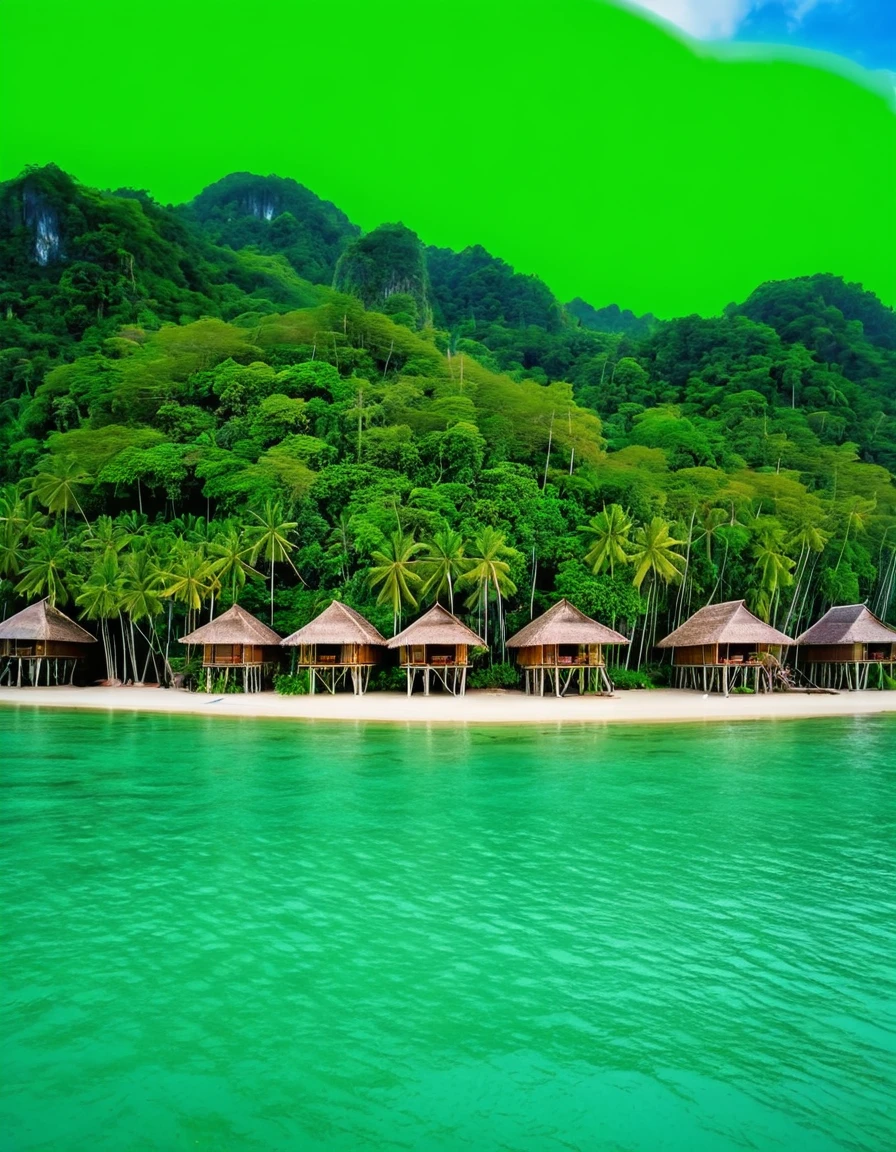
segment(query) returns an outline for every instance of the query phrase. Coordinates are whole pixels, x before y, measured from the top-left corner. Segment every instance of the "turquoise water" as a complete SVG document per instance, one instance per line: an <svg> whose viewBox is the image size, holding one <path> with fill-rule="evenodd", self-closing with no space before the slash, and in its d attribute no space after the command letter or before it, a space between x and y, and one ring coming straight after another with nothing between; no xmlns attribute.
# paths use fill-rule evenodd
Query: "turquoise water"
<svg viewBox="0 0 896 1152"><path fill-rule="evenodd" d="M687 1152L881 1150L894 1147L894 976L896 721L890 718L655 728L421 729L183 717L45 713L0 711L3 1038L0 1148L57 1152L155 1150L514 1150Z"/></svg>

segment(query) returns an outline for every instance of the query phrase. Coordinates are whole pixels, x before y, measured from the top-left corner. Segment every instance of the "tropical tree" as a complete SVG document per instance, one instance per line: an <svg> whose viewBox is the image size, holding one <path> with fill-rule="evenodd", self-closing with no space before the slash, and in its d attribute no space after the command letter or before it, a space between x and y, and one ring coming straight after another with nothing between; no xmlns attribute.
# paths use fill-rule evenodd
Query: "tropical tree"
<svg viewBox="0 0 896 1152"><path fill-rule="evenodd" d="M56 527L40 533L32 547L26 552L21 568L22 577L15 589L27 597L47 597L51 605L67 603L70 597L68 583L72 573L73 555Z"/></svg>
<svg viewBox="0 0 896 1152"><path fill-rule="evenodd" d="M503 601L516 593L517 587L511 577L510 561L520 557L520 553L508 545L503 534L490 526L482 529L470 543L471 554L468 560L468 566L458 579L458 585L463 584L472 589L465 603L468 608L477 608L483 621L483 636L488 637L488 603L493 590L497 602L499 630L502 648L505 642Z"/></svg>
<svg viewBox="0 0 896 1152"><path fill-rule="evenodd" d="M119 554L133 541L134 535L124 525L117 523L108 515L101 515L94 521L92 534L85 543L85 547L91 551L100 553L111 552Z"/></svg>
<svg viewBox="0 0 896 1152"><path fill-rule="evenodd" d="M768 621L772 618L782 589L791 585L794 579L792 573L796 563L783 550L783 530L779 528L769 528L759 535L752 549L759 573L759 584L752 596L754 610L763 620Z"/></svg>
<svg viewBox="0 0 896 1152"><path fill-rule="evenodd" d="M415 557L424 545L414 541L413 537L397 531L383 540L382 546L371 553L371 559L376 562L368 571L367 578L371 588L380 588L376 604L390 604L393 612L393 632L397 632L404 605L414 609L419 605L413 590L422 583L422 577L415 569Z"/></svg>
<svg viewBox="0 0 896 1152"><path fill-rule="evenodd" d="M295 546L290 539L290 535L297 526L297 522L286 520L282 504L269 498L265 502L260 512L252 510L251 515L255 522L247 531L247 538L251 545L250 559L253 565L262 557L270 565L270 621L273 625L274 599L274 578L275 564L284 561L289 562L294 572L298 573L290 558Z"/></svg>
<svg viewBox="0 0 896 1152"><path fill-rule="evenodd" d="M235 525L229 525L218 534L207 547L213 573L223 585L228 587L233 601L237 601L238 591L244 587L248 576L261 576L249 561L255 547Z"/></svg>
<svg viewBox="0 0 896 1152"><path fill-rule="evenodd" d="M610 505L591 519L588 524L578 529L592 538L591 545L584 559L596 576L608 568L611 576L615 575L615 566L631 563L628 551L632 521L620 505L615 503Z"/></svg>
<svg viewBox="0 0 896 1152"><path fill-rule="evenodd" d="M633 539L630 558L635 570L632 582L636 588L640 588L646 577L651 576L653 581L667 584L676 582L681 578L684 568L684 558L674 549L684 542L672 537L670 527L667 521L660 517L653 517L649 523L638 528Z"/></svg>
<svg viewBox="0 0 896 1152"><path fill-rule="evenodd" d="M353 517L349 512L343 509L327 539L327 557L338 560L343 583L347 583L349 578L349 565L351 554L353 550L352 525Z"/></svg>
<svg viewBox="0 0 896 1152"><path fill-rule="evenodd" d="M640 526L636 531L632 541L631 561L635 569L632 584L639 589L649 577L646 612L639 647L639 664L646 647L649 648L655 637L661 587L676 583L682 579L686 564L684 557L674 549L684 542L672 536L669 523L661 517L653 517L648 524ZM631 645L626 655L629 660Z"/></svg>
<svg viewBox="0 0 896 1152"><path fill-rule="evenodd" d="M469 567L470 561L464 554L464 542L462 536L453 529L448 528L434 534L433 538L423 543L423 555L419 562L425 580L421 592L424 598L431 596L437 601L444 595L448 595L450 612L454 613L454 589L456 581Z"/></svg>
<svg viewBox="0 0 896 1152"><path fill-rule="evenodd" d="M96 560L76 600L89 620L99 620L108 680L118 679L117 660L109 628L110 619L120 618L122 605L120 572L117 552L112 550L102 553Z"/></svg>
<svg viewBox="0 0 896 1152"><path fill-rule="evenodd" d="M709 505L701 509L699 520L706 544L706 556L708 561L712 563L712 544L718 529L729 524L731 517L728 510Z"/></svg>
<svg viewBox="0 0 896 1152"><path fill-rule="evenodd" d="M31 480L32 490L39 501L55 516L62 512L64 528L67 528L67 516L70 510L78 510L91 532L89 522L77 497L77 490L92 480L74 455L52 458L39 473Z"/></svg>
<svg viewBox="0 0 896 1152"><path fill-rule="evenodd" d="M199 611L204 600L210 593L214 578L210 563L202 550L191 547L181 540L175 550L172 563L163 576L161 596L171 598L174 602L182 604L186 608L188 633L193 630L194 614Z"/></svg>
<svg viewBox="0 0 896 1152"><path fill-rule="evenodd" d="M161 592L163 579L156 560L148 548L143 547L126 553L122 563L121 578L121 608L128 618L130 655L135 681L145 679L146 669L151 658L155 668L155 632L152 623L162 610ZM138 676L136 660L135 627L145 639L149 649L142 673ZM149 622L149 636L142 632L139 624L144 621Z"/></svg>

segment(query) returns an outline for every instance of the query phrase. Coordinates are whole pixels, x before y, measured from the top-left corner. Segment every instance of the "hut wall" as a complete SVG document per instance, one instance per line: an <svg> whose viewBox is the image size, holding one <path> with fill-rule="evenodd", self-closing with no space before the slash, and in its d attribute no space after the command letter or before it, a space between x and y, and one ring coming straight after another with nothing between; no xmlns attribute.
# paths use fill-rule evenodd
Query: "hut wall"
<svg viewBox="0 0 896 1152"><path fill-rule="evenodd" d="M266 650L263 646L231 644L215 644L213 645L204 645L203 656L203 666L239 666L269 662L275 660L274 650ZM266 651L270 651L270 655L266 656Z"/></svg>
<svg viewBox="0 0 896 1152"><path fill-rule="evenodd" d="M718 645L693 645L695 646L677 647L673 650L673 666L699 666L718 663Z"/></svg>
<svg viewBox="0 0 896 1152"><path fill-rule="evenodd" d="M86 654L84 645L59 641L9 640L2 640L0 644L0 655L24 658L49 658L83 659Z"/></svg>
<svg viewBox="0 0 896 1152"><path fill-rule="evenodd" d="M525 647L518 650L517 663L522 667L554 667L559 666L590 667L601 667L605 662L601 644L563 645L546 645Z"/></svg>
<svg viewBox="0 0 896 1152"><path fill-rule="evenodd" d="M346 644L300 644L297 662L298 666L346 666L375 665L378 661L378 652L375 645L348 643Z"/></svg>
<svg viewBox="0 0 896 1152"><path fill-rule="evenodd" d="M860 642L853 644L831 645L811 645L801 646L801 652L804 660L809 663L836 663L861 661L863 657L863 646Z"/></svg>
<svg viewBox="0 0 896 1152"><path fill-rule="evenodd" d="M379 662L379 649L373 645L367 644L356 645L346 646L351 648L355 654L354 661L359 664L368 664L373 665Z"/></svg>
<svg viewBox="0 0 896 1152"><path fill-rule="evenodd" d="M405 666L466 666L468 662L468 645L412 645L410 646L400 646L400 665Z"/></svg>

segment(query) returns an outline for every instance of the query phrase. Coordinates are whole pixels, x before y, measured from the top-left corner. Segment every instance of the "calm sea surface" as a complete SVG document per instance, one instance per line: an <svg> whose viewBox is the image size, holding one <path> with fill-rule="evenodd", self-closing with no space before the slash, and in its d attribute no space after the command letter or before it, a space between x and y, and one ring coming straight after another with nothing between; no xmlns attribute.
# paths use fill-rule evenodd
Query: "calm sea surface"
<svg viewBox="0 0 896 1152"><path fill-rule="evenodd" d="M419 729L185 717L43 713L0 710L2 850L0 1146L4 1151L319 1150L674 1152L885 1150L896 1148L896 720L886 718L655 728Z"/></svg>

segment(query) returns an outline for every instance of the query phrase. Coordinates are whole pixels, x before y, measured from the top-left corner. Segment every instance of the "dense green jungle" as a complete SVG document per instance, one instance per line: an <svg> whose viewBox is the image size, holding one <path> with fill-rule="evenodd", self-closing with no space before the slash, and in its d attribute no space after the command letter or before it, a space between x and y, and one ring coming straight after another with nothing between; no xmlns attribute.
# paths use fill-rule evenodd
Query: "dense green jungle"
<svg viewBox="0 0 896 1152"><path fill-rule="evenodd" d="M762 285L718 316L660 319L601 302L558 301L547 285L476 246L461 252L429 247L401 223L387 223L365 235L336 207L290 179L231 174L183 205L163 207L142 190L96 191L50 165L0 185L0 608L4 617L44 595L102 636L108 678L163 678L176 666L177 636L236 601L286 635L339 597L389 634L438 598L488 638L472 684L514 684L503 646L506 637L561 596L631 637L626 672L633 682L664 682L654 641L706 602L744 597L756 613L793 636L833 604L866 601L875 613L896 623L896 313L860 286L826 273Z"/></svg>

